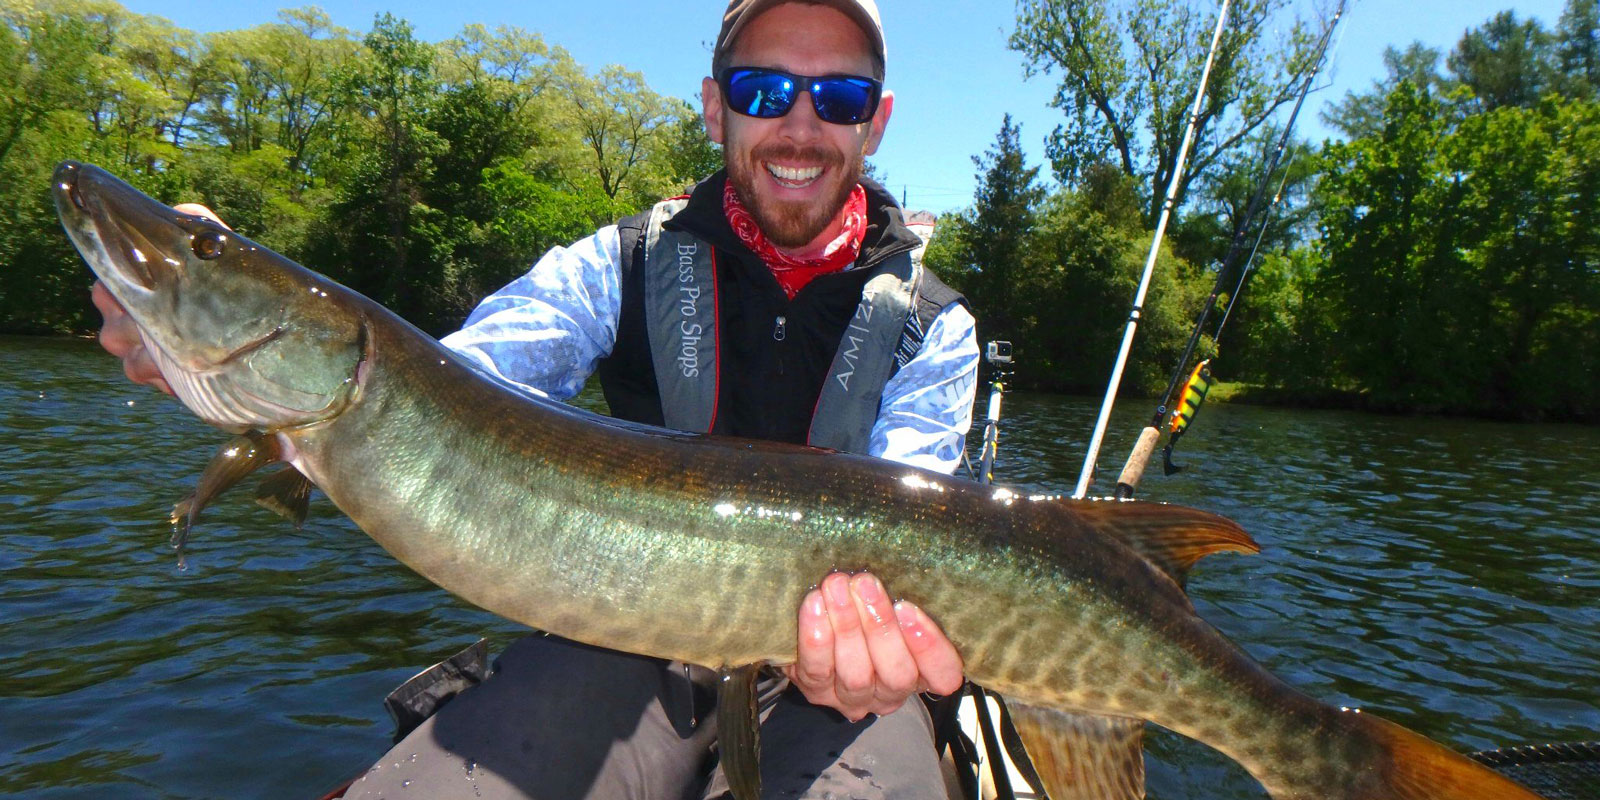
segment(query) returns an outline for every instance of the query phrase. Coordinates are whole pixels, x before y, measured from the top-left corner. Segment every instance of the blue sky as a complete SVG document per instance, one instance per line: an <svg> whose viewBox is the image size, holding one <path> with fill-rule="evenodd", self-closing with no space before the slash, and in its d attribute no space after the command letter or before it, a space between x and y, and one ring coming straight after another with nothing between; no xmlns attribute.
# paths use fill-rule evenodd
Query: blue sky
<svg viewBox="0 0 1600 800"><path fill-rule="evenodd" d="M975 170L971 157L990 147L1007 111L1019 122L1031 163L1044 164L1043 140L1061 118L1048 104L1054 85L1047 75L1024 81L1021 57L1004 46L1015 21L1012 2L948 0L880 0L888 47L888 83L898 98L883 146L874 160L896 194L904 193L909 207L945 212L971 203ZM482 0L472 3L402 0L325 0L320 4L340 26L367 31L375 14L387 10L412 22L422 38L440 41L472 22L515 25L542 34L547 42L563 46L590 69L614 62L642 73L655 91L692 100L709 68L710 50L723 6L721 2L669 3L628 0ZM1383 48L1416 40L1448 50L1465 30L1508 8L1554 27L1564 2L1555 0L1352 0L1330 73L1301 116L1301 133L1319 139L1329 134L1314 112L1351 89L1363 89L1382 74ZM296 2L161 0L123 0L132 11L164 16L189 29L208 31L246 27L275 20L277 9L305 4Z"/></svg>

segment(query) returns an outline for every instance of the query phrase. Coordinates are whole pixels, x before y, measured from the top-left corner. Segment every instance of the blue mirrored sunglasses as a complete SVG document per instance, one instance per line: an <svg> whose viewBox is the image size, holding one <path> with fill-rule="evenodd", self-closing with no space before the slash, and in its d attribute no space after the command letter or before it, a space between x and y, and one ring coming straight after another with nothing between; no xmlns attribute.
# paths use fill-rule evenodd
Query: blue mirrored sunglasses
<svg viewBox="0 0 1600 800"><path fill-rule="evenodd" d="M797 75L773 69L750 67L733 67L723 70L719 77L727 105L740 114L760 118L779 118L790 112L802 90L810 95L816 115L826 122L844 125L859 124L872 118L881 96L882 83L872 78L844 75L816 77Z"/></svg>

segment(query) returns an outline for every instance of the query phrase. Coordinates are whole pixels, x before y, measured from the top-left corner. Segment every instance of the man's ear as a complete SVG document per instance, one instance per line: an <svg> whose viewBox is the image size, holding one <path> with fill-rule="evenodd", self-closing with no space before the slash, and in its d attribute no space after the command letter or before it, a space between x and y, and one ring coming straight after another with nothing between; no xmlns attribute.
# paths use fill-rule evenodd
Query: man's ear
<svg viewBox="0 0 1600 800"><path fill-rule="evenodd" d="M705 77L702 81L702 88L701 95L705 127L709 139L713 142L719 144L725 144L723 127L725 108L721 96L721 88L718 82L712 77Z"/></svg>
<svg viewBox="0 0 1600 800"><path fill-rule="evenodd" d="M875 153L882 139L887 125L892 112L894 96L892 91L884 89L878 107L873 118L870 122L870 129L863 153L870 156Z"/></svg>

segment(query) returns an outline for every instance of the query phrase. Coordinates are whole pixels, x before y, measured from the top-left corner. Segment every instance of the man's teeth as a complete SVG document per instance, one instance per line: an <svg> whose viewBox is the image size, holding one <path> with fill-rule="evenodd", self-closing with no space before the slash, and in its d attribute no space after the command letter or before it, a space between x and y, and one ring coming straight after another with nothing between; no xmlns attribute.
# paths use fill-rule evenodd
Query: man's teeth
<svg viewBox="0 0 1600 800"><path fill-rule="evenodd" d="M787 167L767 162L766 167L770 174L782 180L794 182L810 181L820 176L823 171L822 166L817 166L801 168L797 167Z"/></svg>

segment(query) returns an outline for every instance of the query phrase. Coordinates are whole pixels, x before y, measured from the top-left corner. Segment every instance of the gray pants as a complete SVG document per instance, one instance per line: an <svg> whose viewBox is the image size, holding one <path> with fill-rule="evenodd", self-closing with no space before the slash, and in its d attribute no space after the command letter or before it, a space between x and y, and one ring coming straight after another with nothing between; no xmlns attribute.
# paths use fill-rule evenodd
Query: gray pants
<svg viewBox="0 0 1600 800"><path fill-rule="evenodd" d="M398 744L347 791L347 798L425 798L429 800L537 798L541 800L696 800L729 796L714 754L716 730L714 697L709 689L685 680L681 669L663 661L585 646L554 637L530 636L514 643L500 656L497 672L482 684L460 694ZM833 711L808 704L797 691L779 685L766 698L761 736L763 796L769 798L934 800L946 796L933 743L933 728L924 706L914 698L894 714L852 724Z"/></svg>

